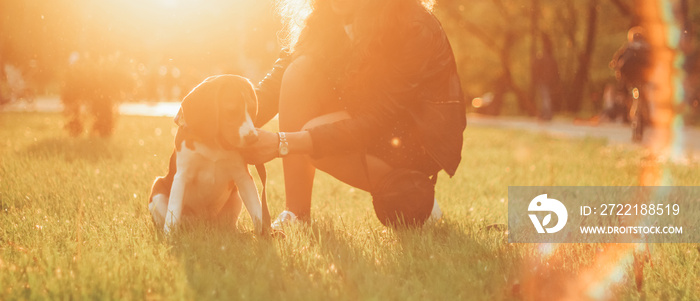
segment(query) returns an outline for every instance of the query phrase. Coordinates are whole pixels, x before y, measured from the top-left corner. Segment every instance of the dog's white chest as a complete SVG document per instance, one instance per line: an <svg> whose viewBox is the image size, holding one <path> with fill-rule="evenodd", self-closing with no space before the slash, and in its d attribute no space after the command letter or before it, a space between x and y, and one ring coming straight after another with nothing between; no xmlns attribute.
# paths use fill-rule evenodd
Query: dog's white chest
<svg viewBox="0 0 700 301"><path fill-rule="evenodd" d="M203 144L195 142L194 149L187 148L184 142L177 154L177 172L175 177L180 177L185 184L183 205L196 212L205 211L218 211L224 204L235 187L234 181L238 178L248 175L247 166L238 152L211 148Z"/></svg>

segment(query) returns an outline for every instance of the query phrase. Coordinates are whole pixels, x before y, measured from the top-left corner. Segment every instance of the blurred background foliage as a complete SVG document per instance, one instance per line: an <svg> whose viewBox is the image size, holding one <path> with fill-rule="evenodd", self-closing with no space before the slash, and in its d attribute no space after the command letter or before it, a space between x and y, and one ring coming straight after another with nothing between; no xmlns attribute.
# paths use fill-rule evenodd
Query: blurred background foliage
<svg viewBox="0 0 700 301"><path fill-rule="evenodd" d="M143 0L22 0L18 1L0 1L0 64L13 66L21 70L27 84L41 94L57 94L70 66L80 60L89 58L98 64L102 61L116 61L118 66L126 69L141 87L152 81L174 81L186 91L208 75L227 72L240 73L255 79L261 77L269 66L277 53L276 33L280 26L270 1L248 0L243 1ZM147 98L150 94L144 91L136 98Z"/></svg>
<svg viewBox="0 0 700 301"><path fill-rule="evenodd" d="M59 95L72 69L83 61L102 69L118 70L126 80L123 96L133 100L178 100L196 84L208 75L227 73L242 74L255 82L261 79L271 66L279 52L278 33L281 28L273 0L55 0L49 1L35 0L0 1L0 82L4 82L1 95L3 103L26 95ZM537 115L534 79L538 77L537 60L543 57L543 39L551 40L553 57L558 71L558 89L553 101L555 112L570 114L596 111L599 107L603 86L616 80L608 64L616 50L625 43L628 29L636 24L634 0L438 0L435 12L448 34L454 49L465 92L469 100L487 95L489 100L500 105L482 109L483 113ZM676 0L684 8L675 13L687 24L685 38L692 43L700 36L690 24L700 24L700 5L688 0ZM697 47L689 47L685 52L690 56Z"/></svg>

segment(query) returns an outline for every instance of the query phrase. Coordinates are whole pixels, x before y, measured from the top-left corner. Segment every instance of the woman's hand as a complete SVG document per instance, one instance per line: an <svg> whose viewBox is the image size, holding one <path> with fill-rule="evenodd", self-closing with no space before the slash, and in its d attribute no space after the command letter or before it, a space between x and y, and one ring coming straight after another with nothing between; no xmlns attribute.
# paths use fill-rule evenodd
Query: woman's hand
<svg viewBox="0 0 700 301"><path fill-rule="evenodd" d="M279 151L279 135L273 132L269 132L261 129L257 129L258 133L258 141L250 145L245 147L240 150L246 162L253 165L262 164L280 156ZM289 154L299 155L297 154L308 155L313 151L313 146L310 134L306 131L301 131L297 132L286 132Z"/></svg>
<svg viewBox="0 0 700 301"><path fill-rule="evenodd" d="M278 157L279 137L277 133L266 131L258 128L258 141L241 149L241 153L248 164L256 165L268 162Z"/></svg>

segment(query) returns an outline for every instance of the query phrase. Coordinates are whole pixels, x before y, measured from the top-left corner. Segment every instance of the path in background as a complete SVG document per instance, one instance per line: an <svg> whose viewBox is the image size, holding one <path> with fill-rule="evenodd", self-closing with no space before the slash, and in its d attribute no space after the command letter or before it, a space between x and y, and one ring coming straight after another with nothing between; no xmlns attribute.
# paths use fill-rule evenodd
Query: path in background
<svg viewBox="0 0 700 301"><path fill-rule="evenodd" d="M174 117L178 112L180 104L179 102L142 102L140 103L123 103L119 105L119 114L124 115L151 116L159 116ZM58 98L54 97L39 97L31 103L23 102L25 101L14 102L8 105L0 107L0 111L14 111L37 112L63 112L63 106Z"/></svg>
<svg viewBox="0 0 700 301"><path fill-rule="evenodd" d="M546 133L554 136L582 138L586 137L605 138L610 144L634 145L631 140L631 130L629 125L618 123L603 123L597 126L583 125L575 125L570 121L556 120L549 122L540 122L532 119L513 117L497 117L474 114L468 114L467 121L469 127L491 127L523 130ZM119 106L119 112L123 115L158 116L174 117L179 109L180 102L169 102L147 103L124 103ZM33 103L29 104L25 102L14 103L0 108L0 111L25 111L62 112L62 105L58 98L37 98ZM696 156L700 155L700 129L685 127L685 148ZM645 144L654 129L650 129L645 135Z"/></svg>
<svg viewBox="0 0 700 301"><path fill-rule="evenodd" d="M527 130L533 132L540 132L549 134L555 136L584 138L585 137L594 137L607 139L610 144L635 145L631 140L632 132L629 125L621 123L602 123L596 126L586 125L575 125L571 121L559 120L555 120L548 122L541 122L536 120L516 117L498 117L475 114L470 114L466 117L468 126L477 126ZM700 129L693 127L686 127L684 130L685 144L686 150L692 153L696 156L700 155ZM646 129L642 145L647 145L654 129Z"/></svg>

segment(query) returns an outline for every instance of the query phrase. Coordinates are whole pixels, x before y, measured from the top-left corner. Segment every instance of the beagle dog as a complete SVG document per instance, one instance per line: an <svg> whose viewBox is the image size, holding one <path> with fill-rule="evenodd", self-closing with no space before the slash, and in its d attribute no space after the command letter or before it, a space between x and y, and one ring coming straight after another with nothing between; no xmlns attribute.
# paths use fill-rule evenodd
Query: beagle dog
<svg viewBox="0 0 700 301"><path fill-rule="evenodd" d="M243 77L232 75L219 75L208 78L193 89L183 100L175 121L178 126L175 142L175 148L170 159L169 170L166 176L156 178L150 194L148 208L157 227L162 227L166 234L170 233L181 221L183 217L193 216L207 218L232 218L235 225L241 210L241 204L244 204L253 222L256 234L261 234L265 231L264 224L269 225L269 214L264 196L262 207L257 189L245 161L237 149L255 142L257 138L257 132L250 117L257 114L257 98L253 87L249 80Z"/></svg>

